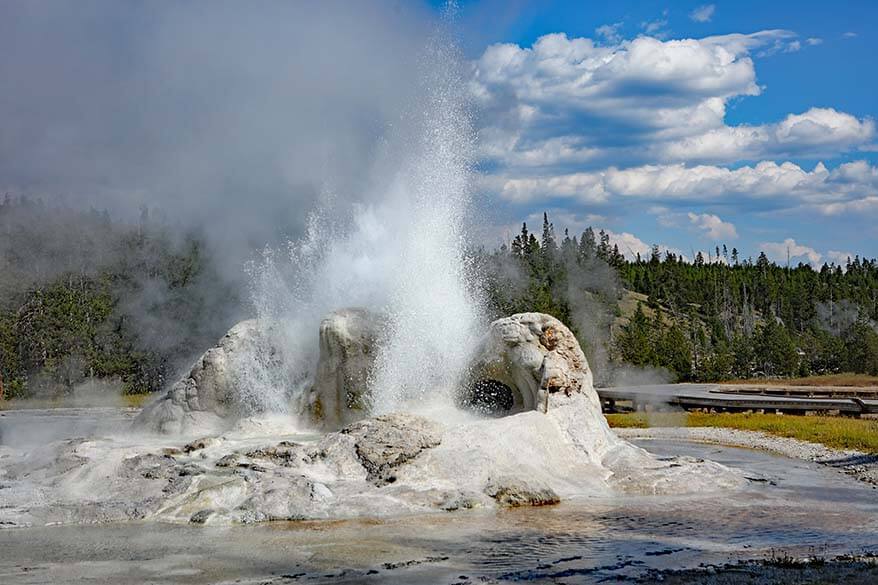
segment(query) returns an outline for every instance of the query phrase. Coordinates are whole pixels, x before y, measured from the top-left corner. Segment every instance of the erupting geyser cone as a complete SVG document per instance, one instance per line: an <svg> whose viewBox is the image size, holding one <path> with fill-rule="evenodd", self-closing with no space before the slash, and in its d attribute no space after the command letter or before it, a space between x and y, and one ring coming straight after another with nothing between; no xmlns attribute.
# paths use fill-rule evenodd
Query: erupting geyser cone
<svg viewBox="0 0 878 585"><path fill-rule="evenodd" d="M364 204L355 206L349 222L342 219L344 210L332 210L340 198L333 194L326 208L313 216L306 238L290 245L287 252L269 251L253 270L253 298L261 322L274 324L273 342L296 380L313 380L317 351L314 334L322 317L333 311L357 306L382 317L384 325L377 339L375 365L368 381L371 411L379 413L412 408L428 399L451 407L453 393L485 323L480 303L469 284L464 250L464 223L470 204L475 141L464 81L456 48L438 33L421 58L422 77L416 100L395 126L389 129L376 154L371 180L366 184ZM289 379L278 381L287 384L288 399L300 405L308 383L292 383ZM279 390L262 384L262 391L275 395ZM274 380L270 375L256 376L256 380ZM252 363L265 363L258 356Z"/></svg>
<svg viewBox="0 0 878 585"><path fill-rule="evenodd" d="M325 316L350 309L371 314L380 326L369 337L370 368L355 391L363 411L376 413L423 408L454 408L453 396L487 322L474 286L470 286L464 247L464 225L470 205L475 139L460 60L452 43L438 33L421 56L421 78L414 102L376 145L372 171L360 196L343 197L328 190L321 207L311 215L306 236L282 249L266 249L259 262L250 265L252 302L257 312L252 343L233 344L222 351L223 371L232 370L228 383L242 399L228 406L252 414L267 413L320 414L321 407L336 408L341 401L315 406L313 399L320 350L316 334ZM186 427L181 419L187 411L204 409L192 384L176 391L175 398L164 405L162 428ZM207 400L208 408L225 417L224 408L212 408L214 401ZM343 200L363 200L345 209ZM339 340L348 334L340 330Z"/></svg>

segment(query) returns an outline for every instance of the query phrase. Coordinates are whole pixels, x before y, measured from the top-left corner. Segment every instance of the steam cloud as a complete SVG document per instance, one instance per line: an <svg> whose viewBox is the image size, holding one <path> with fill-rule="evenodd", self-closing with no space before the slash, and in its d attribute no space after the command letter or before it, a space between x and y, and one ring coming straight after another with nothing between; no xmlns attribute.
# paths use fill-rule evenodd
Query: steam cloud
<svg viewBox="0 0 878 585"><path fill-rule="evenodd" d="M430 24L425 11L410 3L320 1L316 3L282 2L140 2L109 0L4 3L0 12L0 74L5 86L0 106L4 128L0 138L0 187L11 193L38 196L48 201L110 209L114 215L131 216L142 206L162 209L172 221L203 228L213 246L222 251L227 270L236 273L252 248L301 234L309 211L329 179L339 207L363 200L375 150L386 127L399 123L399 112L411 101L418 72L417 58Z"/></svg>
<svg viewBox="0 0 878 585"><path fill-rule="evenodd" d="M483 327L484 314L466 262L463 231L469 206L475 143L461 61L449 40L438 30L419 54L423 65L411 102L405 105L400 123L389 129L373 166L365 201L347 215L335 207L332 192L327 192L321 212L312 216L307 237L290 244L286 250L267 249L262 261L252 267L254 301L262 322L279 324L275 331L288 371L309 373L317 362L315 334L319 320L330 310L354 306L365 307L385 317L387 326L378 345L372 384L373 411L388 412L408 403L435 398L447 404ZM285 389L293 388L293 399L302 397L303 386L259 374L247 377L262 387L248 389L248 395L265 397L267 409L286 402ZM256 366L254 372L273 370Z"/></svg>
<svg viewBox="0 0 878 585"><path fill-rule="evenodd" d="M424 42L436 29L427 8L410 3L321 1L316 3L262 2L256 5L233 2L144 3L112 0L52 2L4 3L0 20L0 75L8 89L0 100L0 190L40 198L58 207L59 222L90 205L132 222L147 207L181 233L195 231L207 239L218 276L240 288L249 285L258 316L283 319L290 344L286 349L300 360L313 358L317 321L328 310L353 304L381 308L389 302L387 274L403 275L383 248L395 245L415 217L428 218L432 194L399 193L414 186L399 180L399 167L409 165L408 179L414 178L412 152L423 152L424 108L442 104L427 104L425 75L434 73L437 55L425 55ZM122 308L137 324L142 343L170 343L182 337L175 322L157 322L149 308L170 293L148 281ZM241 312L225 307L227 286L218 286L211 299L210 282L204 285L205 304L222 328ZM272 405L268 387L279 385L252 372L256 390ZM471 137L464 128L462 144L446 144L467 160ZM113 256L113 238L92 238L102 255ZM243 266L265 245L271 249L244 275ZM400 204L410 194L428 203L415 209ZM46 277L69 270L68 263L42 269ZM445 210L460 216L461 208Z"/></svg>

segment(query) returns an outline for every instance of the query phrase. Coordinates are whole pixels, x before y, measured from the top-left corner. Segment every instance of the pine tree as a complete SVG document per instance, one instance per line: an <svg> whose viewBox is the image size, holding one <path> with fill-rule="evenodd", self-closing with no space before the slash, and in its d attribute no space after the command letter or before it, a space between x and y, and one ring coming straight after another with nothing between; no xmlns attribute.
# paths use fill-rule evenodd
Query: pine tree
<svg viewBox="0 0 878 585"><path fill-rule="evenodd" d="M659 264L661 260L660 249L658 244L654 244L651 249L649 264L655 265Z"/></svg>
<svg viewBox="0 0 878 585"><path fill-rule="evenodd" d="M541 248L549 255L554 254L557 250L557 244L555 238L553 225L549 223L547 213L544 211L543 222L543 229L541 243Z"/></svg>
<svg viewBox="0 0 878 585"><path fill-rule="evenodd" d="M596 248L596 241L594 232L592 228L588 227L583 233L580 240L579 256L581 261L587 261L595 257L597 249Z"/></svg>
<svg viewBox="0 0 878 585"><path fill-rule="evenodd" d="M555 237L554 230L554 226L550 223L546 212L544 212L543 221L543 228L542 237L540 243L540 247L542 266L546 277L551 280L550 276L554 271L554 266L558 259L558 246Z"/></svg>
<svg viewBox="0 0 878 585"><path fill-rule="evenodd" d="M511 245L511 251L514 256L519 258L523 257L525 247L527 243L527 230L526 223L523 223L521 233L513 238Z"/></svg>
<svg viewBox="0 0 878 585"><path fill-rule="evenodd" d="M652 328L643 308L642 303L638 303L634 314L628 324L624 326L617 340L617 345L622 357L625 361L634 365L652 365L656 359L650 336Z"/></svg>
<svg viewBox="0 0 878 585"><path fill-rule="evenodd" d="M609 259L611 250L610 245L610 238L608 234L602 229L599 233L599 242L597 250L597 256L601 259L605 261Z"/></svg>

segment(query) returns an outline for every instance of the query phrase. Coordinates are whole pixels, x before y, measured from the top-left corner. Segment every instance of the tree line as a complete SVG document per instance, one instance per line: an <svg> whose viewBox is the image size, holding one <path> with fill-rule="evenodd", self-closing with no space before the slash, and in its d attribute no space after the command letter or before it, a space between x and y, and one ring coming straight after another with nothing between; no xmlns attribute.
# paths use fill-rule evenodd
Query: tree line
<svg viewBox="0 0 878 585"><path fill-rule="evenodd" d="M545 213L541 231L532 232L525 223L513 239L495 250L471 250L472 270L495 317L528 311L548 312L568 324L579 338L599 382L612 384L626 368L661 368L678 381L707 381L758 376L787 376L848 371L878 375L878 261L854 257L842 266L778 265L762 254L754 261L740 258L737 250L718 247L706 258L700 253L692 261L655 247L647 257L626 258L605 232L588 228L578 235L558 234ZM126 393L158 391L248 311L239 284L230 281L198 232L185 232L143 209L138 222L113 221L107 212L53 207L36 200L8 197L0 202L0 387L7 398L68 393L90 378L116 380Z"/></svg>
<svg viewBox="0 0 878 585"><path fill-rule="evenodd" d="M778 265L761 252L756 261L741 258L737 249L719 245L706 259L700 251L691 262L677 254L654 247L648 257L626 258L605 232L588 228L581 234L558 239L546 213L540 235L529 232L526 222L510 244L480 255L488 266L488 296L497 314L518 310L538 310L552 314L572 325L590 357L604 367L610 376L615 363L664 368L678 381L708 381L766 376L783 377L848 371L878 375L878 260L853 257L842 266L828 262L816 270L810 264ZM629 315L620 311L626 290L646 296ZM592 314L580 314L584 305Z"/></svg>
<svg viewBox="0 0 878 585"><path fill-rule="evenodd" d="M236 290L220 273L197 233L178 234L167 223L143 210L137 223L113 222L106 211L68 209L50 206L38 200L6 197L0 204L0 387L5 398L68 393L89 378L116 380L124 392L137 393L158 390L187 363L224 333L238 312Z"/></svg>

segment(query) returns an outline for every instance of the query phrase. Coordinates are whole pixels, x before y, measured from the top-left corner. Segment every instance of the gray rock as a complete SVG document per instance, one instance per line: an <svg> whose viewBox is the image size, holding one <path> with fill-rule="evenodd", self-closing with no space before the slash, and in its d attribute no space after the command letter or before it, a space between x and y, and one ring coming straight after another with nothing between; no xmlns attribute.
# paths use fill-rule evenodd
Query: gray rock
<svg viewBox="0 0 878 585"><path fill-rule="evenodd" d="M368 382L376 356L376 343L383 324L382 318L363 309L350 308L332 312L321 322L319 336L319 355L315 379L308 400L309 409L313 420L326 428L339 428L349 423L366 417L369 413L371 399L368 393Z"/></svg>
<svg viewBox="0 0 878 585"><path fill-rule="evenodd" d="M485 493L496 500L499 505L506 507L539 506L559 504L560 498L557 493L548 486L534 480L525 479L520 477L503 477L490 480L485 489Z"/></svg>
<svg viewBox="0 0 878 585"><path fill-rule="evenodd" d="M455 511L463 509L472 509L480 506L481 502L478 497L472 494L457 492L443 492L434 506L445 511Z"/></svg>
<svg viewBox="0 0 878 585"><path fill-rule="evenodd" d="M177 382L159 399L146 406L135 421L135 426L163 433L179 433L185 429L187 414L198 411L212 413L220 417L226 416L235 403L234 392L235 383L234 374L231 368L231 355L249 350L259 333L255 320L248 320L237 324L221 339L217 346L206 351L196 362L185 377Z"/></svg>
<svg viewBox="0 0 878 585"><path fill-rule="evenodd" d="M189 463L181 466L178 472L180 476L193 476L202 475L206 472L205 468L193 463Z"/></svg>
<svg viewBox="0 0 878 585"><path fill-rule="evenodd" d="M196 524L205 524L210 517L216 512L211 509L203 509L193 514L190 519L190 522Z"/></svg>
<svg viewBox="0 0 878 585"><path fill-rule="evenodd" d="M225 455L216 461L215 466L219 468L232 468L237 467L241 459L240 455L236 453L233 453Z"/></svg>
<svg viewBox="0 0 878 585"><path fill-rule="evenodd" d="M348 435L354 439L354 446L358 459L367 472L367 479L380 487L396 481L395 469L418 456L425 450L435 447L441 443L442 427L429 419L409 414L395 413L353 423L341 430L341 434Z"/></svg>
<svg viewBox="0 0 878 585"><path fill-rule="evenodd" d="M585 357L575 337L564 324L549 315L538 313L522 313L498 320L492 323L471 367L467 383L459 396L459 404L490 414L504 415L527 410L546 409L547 395L560 392L564 394L587 393L599 404L593 389L592 376ZM369 382L376 355L375 347L385 323L382 317L360 309L345 309L332 313L323 320L320 329L320 352L315 381L310 393L308 403L312 420L328 429L334 429L370 416Z"/></svg>
<svg viewBox="0 0 878 585"><path fill-rule="evenodd" d="M592 376L584 355L572 333L557 319L541 313L522 313L498 320L492 323L472 365L468 382L460 393L459 403L487 413L501 415L546 408L549 393L587 393L597 399L592 387ZM247 320L234 326L216 346L205 352L186 375L157 400L145 407L135 421L136 427L164 433L221 430L229 419L260 411L259 393L251 391L252 378L260 384L295 386L291 382L308 378L305 374L285 371L282 354L273 347L273 329L261 327L255 320ZM312 422L326 429L337 429L370 415L371 401L369 383L376 357L376 346L385 325L385 318L364 309L350 308L332 312L320 323L319 352L313 384L297 408L306 411Z"/></svg>
<svg viewBox="0 0 878 585"><path fill-rule="evenodd" d="M246 523L253 522L308 519L322 516L322 505L332 499L332 493L326 486L318 482L314 482L304 477L298 477L274 481L262 487L260 491L245 500L236 511L239 520Z"/></svg>
<svg viewBox="0 0 878 585"><path fill-rule="evenodd" d="M593 378L585 357L575 337L565 325L550 315L539 313L521 313L494 321L480 347L470 368L469 381L459 395L459 404L496 414L508 414L529 410L545 410L548 405L548 395L558 393L568 396L577 393L587 394L598 405L598 399L593 387Z"/></svg>
<svg viewBox="0 0 878 585"><path fill-rule="evenodd" d="M207 449L218 445L222 442L214 437L203 437L187 444L182 448L182 452L186 454L190 454L196 451Z"/></svg>
<svg viewBox="0 0 878 585"><path fill-rule="evenodd" d="M132 479L142 478L152 480L167 480L178 473L176 461L171 456L163 456L152 454L143 454L134 456L123 460L121 466L119 475L123 478Z"/></svg>
<svg viewBox="0 0 878 585"><path fill-rule="evenodd" d="M212 431L223 427L223 420L261 410L258 397L251 395L246 379L257 367L268 374L268 378L279 380L289 376L277 352L272 345L271 329L263 329L256 320L246 320L237 324L213 347L200 356L188 373L156 400L147 405L133 423L135 428L167 434L180 433L198 429Z"/></svg>
<svg viewBox="0 0 878 585"><path fill-rule="evenodd" d="M278 465L290 467L302 463L305 456L305 451L301 445L287 441L283 441L273 446L263 447L246 452L246 456L252 459L262 459Z"/></svg>

